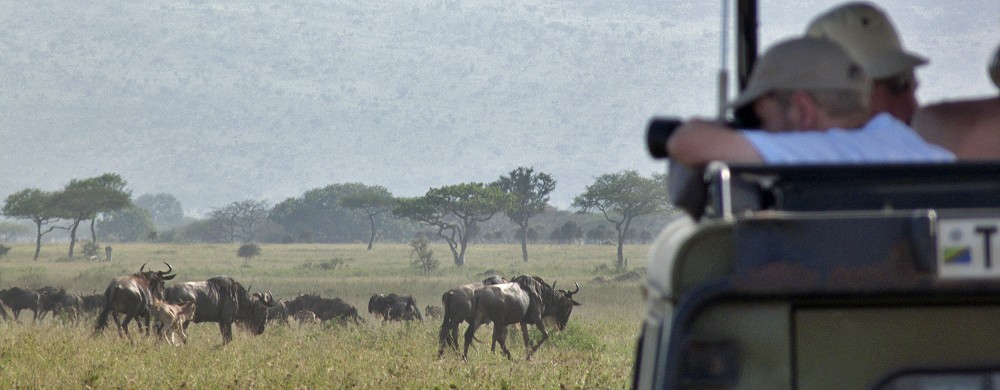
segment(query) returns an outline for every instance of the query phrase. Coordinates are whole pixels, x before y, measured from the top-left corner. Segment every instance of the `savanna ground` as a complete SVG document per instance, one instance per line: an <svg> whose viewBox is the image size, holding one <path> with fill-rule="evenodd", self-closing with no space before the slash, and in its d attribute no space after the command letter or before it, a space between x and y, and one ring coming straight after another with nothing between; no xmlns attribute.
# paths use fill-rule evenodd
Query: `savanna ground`
<svg viewBox="0 0 1000 390"><path fill-rule="evenodd" d="M40 259L32 262L33 244L13 244L8 256L0 258L0 288L62 286L72 293L102 292L113 277L137 271L143 263L155 270L165 270L164 262L170 262L178 276L172 282L202 280L218 275L229 275L255 291L271 290L275 298L291 298L300 293L317 293L325 297L339 297L356 306L367 322L360 325L331 323L317 326L278 325L271 322L261 337L237 330L232 343L223 346L215 323L191 324L188 344L177 348L133 332L133 340L120 339L113 328L93 338L94 315L85 318L78 326L50 317L33 325L29 311L23 312L20 322L0 322L0 388L261 388L460 389L483 388L520 389L616 389L629 387L635 342L642 314L641 281L595 282L596 277L611 278L615 246L529 245L530 262L521 262L519 245L472 245L467 254L466 267L455 267L445 245L431 245L440 268L425 277L409 266L409 245L377 243L371 252L362 244L263 244L261 255L247 262L236 256L237 244L114 244L112 263L65 259L67 244L44 245ZM440 305L440 294L457 285L479 280L491 269L509 278L521 274L537 275L560 288L572 289L575 281L582 286L575 299L583 304L575 309L565 331L555 332L528 362L518 330L507 339L514 361L489 351L490 326L480 328L466 363L459 352L447 350L442 360L437 357L439 319L408 323L383 323L367 313L367 300L374 292L410 294L416 298L422 312L427 304ZM639 268L646 264L647 246L634 245L625 247L629 264ZM536 341L539 334L533 329L529 336Z"/></svg>

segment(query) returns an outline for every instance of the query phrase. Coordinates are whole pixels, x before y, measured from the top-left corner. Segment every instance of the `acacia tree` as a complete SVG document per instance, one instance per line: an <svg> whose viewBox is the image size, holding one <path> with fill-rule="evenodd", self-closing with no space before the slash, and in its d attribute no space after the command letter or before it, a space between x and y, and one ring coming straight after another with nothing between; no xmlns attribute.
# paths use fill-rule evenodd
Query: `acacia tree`
<svg viewBox="0 0 1000 390"><path fill-rule="evenodd" d="M346 195L340 199L341 206L361 211L368 216L370 227L370 235L368 243L367 250L371 250L373 246L373 242L377 234L377 229L375 219L379 214L393 210L396 207L397 201L385 187L377 186L365 186L353 193Z"/></svg>
<svg viewBox="0 0 1000 390"><path fill-rule="evenodd" d="M533 168L518 167L506 176L502 176L491 185L496 186L512 197L510 205L505 211L506 215L516 224L520 227L519 232L519 237L521 244L522 258L524 262L528 261L527 243L529 230L528 226L530 218L544 212L549 199L549 194L554 190L556 182L551 176L545 173L534 173Z"/></svg>
<svg viewBox="0 0 1000 390"><path fill-rule="evenodd" d="M41 189L33 188L19 191L8 196L2 210L3 215L18 219L27 219L33 221L36 227L36 246L33 260L37 261L40 253L42 236L57 228L57 226L49 226L44 232L42 227L59 219L54 215L52 206L53 198L53 193L40 190Z"/></svg>
<svg viewBox="0 0 1000 390"><path fill-rule="evenodd" d="M267 221L270 210L270 206L266 201L260 200L245 200L232 203L224 207L212 209L209 214L209 218L218 220L226 229L228 236L229 242L234 242L238 239L243 243L249 243L254 240L255 236L259 229L261 224Z"/></svg>
<svg viewBox="0 0 1000 390"><path fill-rule="evenodd" d="M476 223L489 220L498 212L507 208L511 202L511 197L496 187L478 183L466 183L430 189L423 197L401 199L393 212L395 216L405 218L437 228L437 235L446 241L457 266L465 266L465 255L469 239Z"/></svg>
<svg viewBox="0 0 1000 390"><path fill-rule="evenodd" d="M603 214L606 220L614 225L617 233L617 267L621 269L625 268L625 262L623 254L623 245L633 221L640 216L662 212L668 208L668 196L665 188L656 177L646 178L641 176L635 171L628 170L617 173L602 175L586 188L584 193L574 198L573 206L579 208L583 211L598 210Z"/></svg>
<svg viewBox="0 0 1000 390"><path fill-rule="evenodd" d="M70 221L70 242L68 257L73 258L77 230L81 221L90 220L90 228L93 244L97 242L95 225L97 216L101 214L122 209L131 205L131 191L125 190L126 182L121 176L111 173L107 173L100 176L79 180L74 179L62 190L54 194L53 201L54 209L57 216Z"/></svg>

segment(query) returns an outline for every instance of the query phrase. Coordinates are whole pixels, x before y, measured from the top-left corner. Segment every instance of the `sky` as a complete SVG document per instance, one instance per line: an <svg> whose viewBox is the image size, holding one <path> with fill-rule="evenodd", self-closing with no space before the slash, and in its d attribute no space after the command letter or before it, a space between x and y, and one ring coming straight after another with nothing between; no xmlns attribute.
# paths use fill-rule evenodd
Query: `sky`
<svg viewBox="0 0 1000 390"><path fill-rule="evenodd" d="M473 181L489 182L521 165L552 174L558 183L550 203L564 210L598 175L632 169L644 174L664 172L665 162L650 159L643 143L645 124L652 116L713 116L716 105L715 77L719 67L721 3L700 1L595 1L417 0L380 3L346 0L313 3L138 1L123 5L76 5L61 1L39 2L25 8L0 0L0 179L0 198L27 187L55 191L71 181L115 171L127 179L134 196L160 192L173 193L193 217L243 199L263 199L274 203L329 184L355 182L384 186L398 196L421 196L428 188ZM917 71L922 104L997 93L984 71L990 55L1000 42L1000 0L901 1L876 1L893 19L906 48L931 60ZM761 1L761 48L801 33L811 17L843 2L819 1ZM187 19L188 8L201 11ZM297 7L319 7L312 10L288 10ZM84 26L81 32L63 26Z"/></svg>

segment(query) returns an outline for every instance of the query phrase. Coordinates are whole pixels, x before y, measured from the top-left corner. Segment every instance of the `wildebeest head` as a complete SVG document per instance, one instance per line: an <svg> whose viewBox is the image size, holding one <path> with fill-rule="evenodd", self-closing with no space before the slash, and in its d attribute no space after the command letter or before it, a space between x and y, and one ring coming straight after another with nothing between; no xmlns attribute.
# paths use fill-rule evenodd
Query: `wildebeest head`
<svg viewBox="0 0 1000 390"><path fill-rule="evenodd" d="M168 267L167 271L144 271L145 263L140 267L138 274L145 278L148 282L148 290L152 296L162 300L163 299L164 285L164 281L173 279L177 274L171 274L172 268L169 263L163 262Z"/></svg>
<svg viewBox="0 0 1000 390"><path fill-rule="evenodd" d="M376 313L380 315L383 313L383 309L380 305L380 301L386 296L384 294L374 293L371 297L368 304L368 312L374 314Z"/></svg>
<svg viewBox="0 0 1000 390"><path fill-rule="evenodd" d="M253 293L251 297L248 320L246 324L251 332L256 335L259 335L263 333L265 329L267 318L267 310L276 304L276 303L270 291L265 294L257 293Z"/></svg>
<svg viewBox="0 0 1000 390"><path fill-rule="evenodd" d="M573 295L579 292L579 284L575 283L575 290L571 292L570 291L561 289L555 290L555 281L551 287L555 292L554 300L547 308L545 315L554 319L559 330L564 330L574 306L578 306L582 304L573 299Z"/></svg>
<svg viewBox="0 0 1000 390"><path fill-rule="evenodd" d="M494 285L503 283L507 283L510 281L498 275L492 275L482 280L483 285Z"/></svg>

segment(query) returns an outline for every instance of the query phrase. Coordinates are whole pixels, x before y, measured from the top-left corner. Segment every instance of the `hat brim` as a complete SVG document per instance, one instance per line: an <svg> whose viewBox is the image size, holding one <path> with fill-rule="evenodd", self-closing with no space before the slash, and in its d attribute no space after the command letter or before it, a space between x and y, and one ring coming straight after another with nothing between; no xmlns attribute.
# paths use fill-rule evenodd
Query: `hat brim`
<svg viewBox="0 0 1000 390"><path fill-rule="evenodd" d="M728 104L728 107L734 109L738 109L751 103L768 92L766 89L758 85L751 84L738 95L733 101Z"/></svg>
<svg viewBox="0 0 1000 390"><path fill-rule="evenodd" d="M888 52L871 59L867 64L867 70L873 80L878 80L892 77L911 70L919 66L927 64L928 60L920 56L914 54L903 52Z"/></svg>

